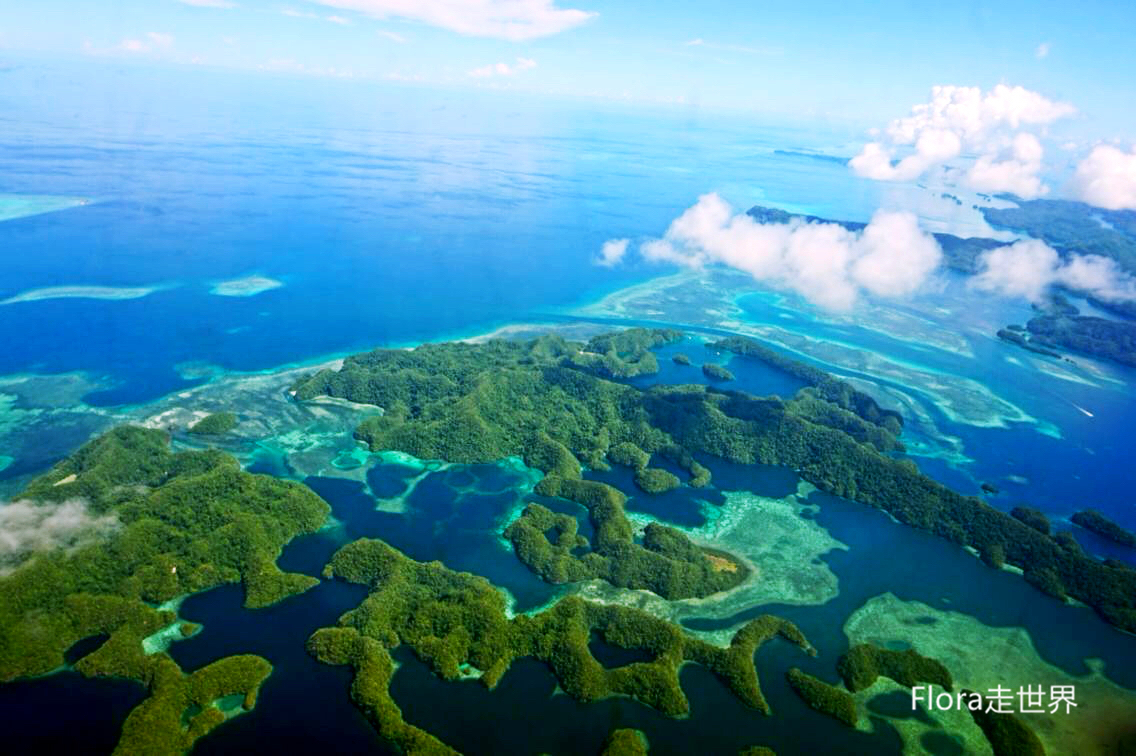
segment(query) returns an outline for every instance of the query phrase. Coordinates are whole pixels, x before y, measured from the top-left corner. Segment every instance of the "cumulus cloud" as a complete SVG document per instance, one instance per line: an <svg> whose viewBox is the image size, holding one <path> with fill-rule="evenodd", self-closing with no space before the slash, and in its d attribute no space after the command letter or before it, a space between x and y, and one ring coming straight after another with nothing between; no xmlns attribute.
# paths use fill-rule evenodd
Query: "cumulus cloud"
<svg viewBox="0 0 1136 756"><path fill-rule="evenodd" d="M1073 189L1077 197L1090 204L1107 209L1136 209L1136 147L1129 153L1110 145L1098 145L1077 167L1073 181Z"/></svg>
<svg viewBox="0 0 1136 756"><path fill-rule="evenodd" d="M502 62L477 68L468 72L468 76L478 78L483 78L497 76L511 76L524 71L529 70L537 66L536 61L531 59L518 57L515 64L512 65Z"/></svg>
<svg viewBox="0 0 1136 756"><path fill-rule="evenodd" d="M1121 271L1112 259L1096 255L1072 255L1064 259L1053 248L1039 240L1029 239L986 252L979 260L979 272L969 283L976 289L1010 297L1020 297L1035 303L1042 300L1050 287L1058 285L1111 301L1136 299L1136 279Z"/></svg>
<svg viewBox="0 0 1136 756"><path fill-rule="evenodd" d="M627 251L629 244L629 240L625 238L621 239L613 239L605 242L602 246L599 257L596 261L596 264L606 267L612 267L621 262Z"/></svg>
<svg viewBox="0 0 1136 756"><path fill-rule="evenodd" d="M1021 129L1046 125L1075 112L1071 105L1052 101L1031 90L1000 84L984 94L978 87L937 86L932 89L931 101L914 106L909 116L891 121L878 141L869 142L848 164L858 175L877 180L905 181L915 179L931 169L961 156L965 150L980 154L964 177L974 188L986 191L1010 191L1030 199L1048 191L1039 178L1043 151L1037 136ZM910 152L897 161L896 156L900 147Z"/></svg>
<svg viewBox="0 0 1136 756"><path fill-rule="evenodd" d="M37 552L59 548L71 548L107 535L119 527L119 522L114 515L92 515L83 501L73 500L57 503L42 503L20 500L0 506L0 574L6 574Z"/></svg>
<svg viewBox="0 0 1136 756"><path fill-rule="evenodd" d="M807 223L795 220L784 224L763 224L744 214L739 214L714 192L703 196L670 225L663 238L641 244L639 254L648 261L667 262L698 268L710 264L723 264L750 274L754 279L796 292L824 309L849 310L864 292L881 297L904 297L916 292L939 265L942 253L936 241L920 228L914 214L899 212L878 211L863 232L853 232L833 223Z"/></svg>
<svg viewBox="0 0 1136 756"><path fill-rule="evenodd" d="M596 15L592 12L558 7L552 0L315 0L323 5L367 14L381 19L396 18L418 21L469 36L489 37L517 41L527 40L556 34L581 25Z"/></svg>

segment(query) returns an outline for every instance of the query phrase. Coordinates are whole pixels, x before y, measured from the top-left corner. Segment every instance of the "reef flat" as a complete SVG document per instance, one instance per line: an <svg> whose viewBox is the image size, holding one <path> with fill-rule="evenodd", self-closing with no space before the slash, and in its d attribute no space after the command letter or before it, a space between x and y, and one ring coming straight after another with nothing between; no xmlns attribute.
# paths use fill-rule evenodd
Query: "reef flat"
<svg viewBox="0 0 1136 756"><path fill-rule="evenodd" d="M73 285L69 286L58 286L35 289L22 292L0 301L0 305L6 305L55 299L93 299L114 301L138 299L149 295L159 290L160 286L140 287L121 287Z"/></svg>
<svg viewBox="0 0 1136 756"><path fill-rule="evenodd" d="M52 212L89 204L90 200L79 197L43 195L24 195L0 194L0 222Z"/></svg>
<svg viewBox="0 0 1136 756"><path fill-rule="evenodd" d="M1130 715L1136 708L1136 692L1118 686L1103 675L1098 665L1089 661L1091 672L1083 676L1073 676L1041 659L1027 631L1016 627L991 627L968 615L914 601L904 601L889 593L870 600L847 619L843 630L851 643L870 643L890 647L912 647L942 663L950 672L956 686L983 693L1000 686L1010 688L1015 692L1014 711L1021 707L1016 695L1019 686L1041 687L1048 693L1053 685L1074 685L1076 708L1054 712L1046 704L1044 712L1017 716L1041 739L1048 753L1119 753L1131 745L1136 734ZM990 752L980 744L986 739L966 711L936 709L931 714L945 729L965 741L969 752ZM915 741L928 731L926 725L913 717L895 723L914 749ZM888 692L889 685L872 687L873 694ZM911 694L904 689L909 707Z"/></svg>
<svg viewBox="0 0 1136 756"><path fill-rule="evenodd" d="M224 281L215 284L211 289L211 293L218 296L235 297L250 297L284 286L282 282L271 278L260 276L250 276L242 278Z"/></svg>

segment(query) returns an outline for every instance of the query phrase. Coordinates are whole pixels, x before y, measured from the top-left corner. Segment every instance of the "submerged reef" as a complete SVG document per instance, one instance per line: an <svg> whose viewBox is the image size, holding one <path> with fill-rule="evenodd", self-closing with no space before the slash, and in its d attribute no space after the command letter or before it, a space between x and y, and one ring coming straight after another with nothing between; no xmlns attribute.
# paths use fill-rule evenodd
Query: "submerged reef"
<svg viewBox="0 0 1136 756"><path fill-rule="evenodd" d="M527 342L489 341L479 344L427 344L412 350L381 349L347 358L339 371L323 370L293 386L297 400L331 396L383 406L385 414L364 420L354 434L374 451L397 450L422 458L474 464L519 455L527 465L546 473L536 492L570 499L585 506L597 529L593 551L579 558L570 552L580 544L554 544L533 524L517 554L543 576L567 581L614 576L619 585L668 591L672 580L657 577L693 555L694 547L679 533L661 554L635 544L618 490L582 479L581 464L602 469L611 449L627 442L648 454L693 461L694 454L707 454L738 463L788 466L821 490L885 510L900 521L977 550L991 566L1017 565L1031 584L1058 597L1069 595L1092 606L1102 617L1121 628L1136 632L1136 572L1103 563L1044 534L972 496L963 496L921 473L914 462L889 455L900 450L901 415L828 373L785 356L748 338L734 337L711 345L795 375L809 385L789 400L698 385L636 387L606 379L576 365L584 346L552 335ZM674 339L673 333L631 329L629 343ZM722 587L684 577L676 583L700 596ZM685 570L708 576L705 565L696 559ZM691 464L692 484L710 482ZM625 448L615 454L629 460ZM602 569L592 565L610 559Z"/></svg>
<svg viewBox="0 0 1136 756"><path fill-rule="evenodd" d="M226 717L212 702L229 695L242 694L245 708L252 707L260 684L272 669L266 660L252 656L228 657L186 676L165 652L147 654L142 640L175 624L185 633L173 612L154 607L180 596L227 583L243 582L246 607L264 607L315 585L315 577L281 572L275 563L282 547L297 535L316 531L328 515L328 505L302 485L243 472L234 458L214 450L172 452L164 432L123 425L90 442L28 485L20 498L45 509L81 500L90 514L117 520L117 528L99 539L70 550L54 550L36 554L0 580L0 681L46 674L64 666L66 651L83 639L106 635L106 641L74 662L75 669L83 675L128 678L141 682L152 694L127 718L118 750L131 753L180 753Z"/></svg>
<svg viewBox="0 0 1136 756"><path fill-rule="evenodd" d="M405 752L453 752L433 736L406 722L388 690L393 667L388 649L405 644L443 680L458 680L468 668L479 671L481 682L493 689L515 659L531 656L547 664L565 692L582 703L614 695L629 695L669 716L678 717L689 713L689 704L679 682L679 668L690 661L710 669L744 704L767 714L771 711L761 692L754 662L755 649L774 637L783 638L812 654L816 652L793 623L768 614L754 619L739 630L726 648L692 637L675 624L628 606L595 604L570 596L534 615L507 616L504 596L482 577L451 570L438 562L422 563L409 558L380 540L361 539L339 549L325 570L325 575L369 586L371 592L358 607L340 618L339 627L318 629L309 639L308 651L321 662L353 666L352 698L383 737ZM602 666L588 648L593 632L615 647L644 650L653 659L612 668Z"/></svg>

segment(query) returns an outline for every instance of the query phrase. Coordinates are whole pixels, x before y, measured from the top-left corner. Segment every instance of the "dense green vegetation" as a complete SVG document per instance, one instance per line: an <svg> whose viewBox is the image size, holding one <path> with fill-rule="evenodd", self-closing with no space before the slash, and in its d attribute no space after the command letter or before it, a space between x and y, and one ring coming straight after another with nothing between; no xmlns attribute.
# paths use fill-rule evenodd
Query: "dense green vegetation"
<svg viewBox="0 0 1136 756"><path fill-rule="evenodd" d="M229 412L212 413L189 427L188 431L193 434L212 435L218 435L226 433L232 430L236 427L238 420L237 416L233 413Z"/></svg>
<svg viewBox="0 0 1136 756"><path fill-rule="evenodd" d="M733 337L711 345L786 371L810 384L789 401L696 385L639 388L606 380L570 364L581 347L552 335L534 341L428 345L412 350L379 350L347 359L339 372L324 370L294 386L299 399L326 394L385 407L385 415L365 420L355 433L374 450L400 450L421 458L483 463L515 455L546 474L537 492L567 498L584 505L598 530L592 552L579 559L551 548L542 532L530 527L523 539L514 538L517 554L546 579L602 576L626 586L706 595L705 565L664 561L634 543L619 491L580 479L581 463L598 468L613 446L629 441L648 454L660 453L677 460L705 454L744 464L759 463L787 466L821 490L883 509L900 521L976 549L990 564L1007 563L1021 567L1030 583L1057 596L1069 595L1094 607L1108 622L1136 632L1136 574L1070 549L973 496L962 496L919 472L914 463L887 454L902 448L895 435L903 428L898 413L881 408L872 398L819 369L790 359L751 340ZM666 576L676 569L684 573L677 581Z"/></svg>
<svg viewBox="0 0 1136 756"><path fill-rule="evenodd" d="M634 479L636 486L646 493L653 494L663 493L678 487L682 484L677 476L663 469L646 467L637 470Z"/></svg>
<svg viewBox="0 0 1136 756"><path fill-rule="evenodd" d="M982 705L976 708L968 708L973 719L983 732L991 746L994 756L1045 756L1044 748L1035 733L1013 714L986 711L987 702L980 698ZM970 691L963 691L963 695L968 699L978 695Z"/></svg>
<svg viewBox="0 0 1136 756"><path fill-rule="evenodd" d="M1030 336L1028 349L1038 344L1049 347L1059 347L1110 360L1130 366L1136 366L1136 323L1128 321L1119 321L1090 316L1041 315L1028 321L1027 326Z"/></svg>
<svg viewBox="0 0 1136 756"><path fill-rule="evenodd" d="M361 539L337 551L324 574L369 586L369 596L355 609L342 616L338 627L318 630L308 642L309 652L324 663L350 665L356 670L351 696L383 736L405 752L450 752L445 746L427 733L406 723L388 690L393 665L387 649L405 644L443 680L456 680L469 670L479 671L482 682L492 689L516 658L533 657L547 663L565 692L584 703L612 695L628 695L670 716L687 715L690 706L679 684L678 670L687 661L705 666L747 705L769 714L752 660L756 649L768 640L779 636L815 654L794 624L768 614L751 621L736 633L728 647L718 647L688 635L678 626L635 608L596 604L570 596L535 615L506 616L505 597L482 577L450 570L438 562L417 563L379 540ZM614 647L643 649L654 659L609 669L599 663L588 648L592 632Z"/></svg>
<svg viewBox="0 0 1136 756"><path fill-rule="evenodd" d="M1098 511L1091 508L1075 513L1071 519L1073 523L1093 532L1118 544L1136 548L1136 534L1123 528L1103 515Z"/></svg>
<svg viewBox="0 0 1136 756"><path fill-rule="evenodd" d="M692 364L689 356L684 353L677 353L673 355L672 360L675 364L683 366L689 366Z"/></svg>
<svg viewBox="0 0 1136 756"><path fill-rule="evenodd" d="M751 746L738 752L738 756L776 756L775 752L770 748L762 746Z"/></svg>
<svg viewBox="0 0 1136 756"><path fill-rule="evenodd" d="M937 685L949 691L953 683L949 671L939 661L921 655L913 649L898 651L881 648L870 644L856 644L838 660L837 670L849 691L856 692L870 687L879 676L885 676L909 688L921 683Z"/></svg>
<svg viewBox="0 0 1136 756"><path fill-rule="evenodd" d="M646 738L640 731L628 728L614 730L604 743L601 756L646 756L649 750Z"/></svg>
<svg viewBox="0 0 1136 756"><path fill-rule="evenodd" d="M1045 535L1049 535L1051 531L1051 525L1046 515L1039 510L1035 508L1023 505L1012 508L1010 515L1037 531Z"/></svg>
<svg viewBox="0 0 1136 756"><path fill-rule="evenodd" d="M705 376L711 380L725 382L734 380L735 376L727 368L715 363L704 363L702 366L702 371Z"/></svg>
<svg viewBox="0 0 1136 756"><path fill-rule="evenodd" d="M679 331L668 329L627 329L594 337L579 351L572 354L568 359L569 364L604 378L629 378L658 372L658 361L651 348L680 340L684 335Z"/></svg>
<svg viewBox="0 0 1136 756"><path fill-rule="evenodd" d="M824 682L796 668L792 668L786 673L787 680L795 692L813 709L833 717L850 726L855 727L858 717L855 699L847 691Z"/></svg>
<svg viewBox="0 0 1136 756"><path fill-rule="evenodd" d="M227 583L243 582L247 607L265 606L315 585L314 577L282 573L274 563L282 547L296 535L315 531L327 517L328 505L301 485L243 472L234 458L213 450L172 453L164 432L121 426L92 441L30 483L20 497L45 508L80 499L91 516L113 517L119 525L110 534L71 549L38 553L0 580L0 681L45 674L64 665L64 653L82 638L109 636L102 645L76 662L75 668L84 675L124 677L141 681L153 694L127 719L121 748L133 752L180 752L221 720L220 711L206 704L221 696L243 693L250 707L260 683L270 670L268 663L256 657L229 657L186 677L165 653L145 655L142 640L177 620L174 614L153 607L172 598ZM181 729L183 714L190 705L201 707L186 732Z"/></svg>
<svg viewBox="0 0 1136 756"><path fill-rule="evenodd" d="M1019 207L1002 208L985 207L979 208L991 226L1019 231L1046 242L1061 252L1099 255L1112 259L1128 272L1136 272L1136 212L1125 210L1110 211L1078 202L1063 200L1023 200L1009 196Z"/></svg>

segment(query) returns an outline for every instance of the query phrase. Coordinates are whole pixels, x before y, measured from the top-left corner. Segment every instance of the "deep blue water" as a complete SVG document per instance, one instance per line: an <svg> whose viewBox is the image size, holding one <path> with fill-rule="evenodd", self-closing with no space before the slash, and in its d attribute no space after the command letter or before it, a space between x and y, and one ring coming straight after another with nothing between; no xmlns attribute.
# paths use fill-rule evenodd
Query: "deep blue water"
<svg viewBox="0 0 1136 756"><path fill-rule="evenodd" d="M175 366L196 361L241 370L265 368L323 355L474 332L587 299L657 272L639 265L612 271L590 264L608 238L657 235L703 192L720 189L742 207L759 200L806 206L840 197L843 216L869 215L880 190L835 168L817 175L792 158L772 154L773 145L832 137L682 113L653 113L533 100L522 108L503 97L279 80L249 76L107 68L59 71L30 64L0 73L9 96L0 112L0 193L86 196L90 205L0 224L0 299L33 288L62 285L170 286L133 301L53 300L0 307L0 372L88 370L115 383L88 401L106 405L140 402L186 386ZM211 283L252 274L276 278L286 285L247 299L211 296ZM41 86L45 76L57 83L60 99L14 96Z"/></svg>

